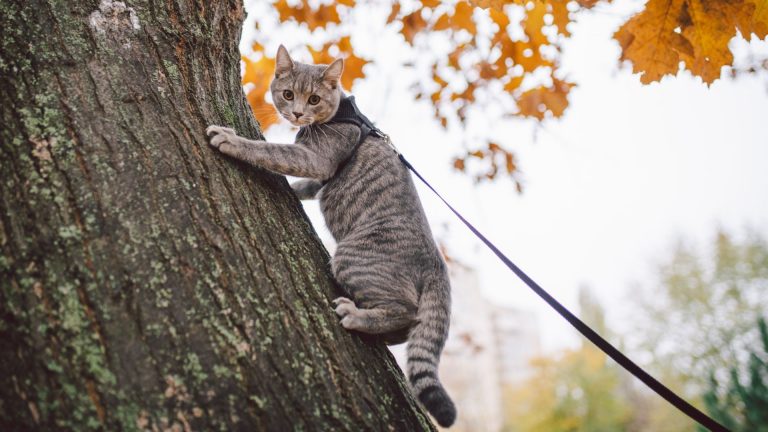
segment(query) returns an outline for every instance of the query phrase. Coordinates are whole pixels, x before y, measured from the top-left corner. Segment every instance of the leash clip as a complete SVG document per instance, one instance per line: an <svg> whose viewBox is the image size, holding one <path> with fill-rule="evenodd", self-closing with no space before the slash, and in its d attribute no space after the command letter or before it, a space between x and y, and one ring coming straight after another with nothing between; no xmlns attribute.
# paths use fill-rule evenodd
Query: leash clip
<svg viewBox="0 0 768 432"><path fill-rule="evenodd" d="M387 145L399 156L400 154L399 150L396 147L388 134L382 134L384 139L385 139Z"/></svg>

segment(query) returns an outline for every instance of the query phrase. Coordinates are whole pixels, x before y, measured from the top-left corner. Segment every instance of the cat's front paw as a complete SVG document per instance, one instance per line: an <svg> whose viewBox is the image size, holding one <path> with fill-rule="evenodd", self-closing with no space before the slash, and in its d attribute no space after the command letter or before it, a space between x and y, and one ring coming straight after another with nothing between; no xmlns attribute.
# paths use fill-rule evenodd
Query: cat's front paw
<svg viewBox="0 0 768 432"><path fill-rule="evenodd" d="M218 149L223 152L227 153L227 150L234 149L237 145L237 139L238 137L236 131L230 128L215 125L211 125L206 130L206 134L209 138L209 144L213 147Z"/></svg>

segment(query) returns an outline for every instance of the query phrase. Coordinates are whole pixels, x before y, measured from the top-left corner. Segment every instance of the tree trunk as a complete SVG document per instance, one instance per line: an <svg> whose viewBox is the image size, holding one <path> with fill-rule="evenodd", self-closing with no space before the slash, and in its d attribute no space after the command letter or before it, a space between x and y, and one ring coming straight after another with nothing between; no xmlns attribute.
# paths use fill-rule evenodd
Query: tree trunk
<svg viewBox="0 0 768 432"><path fill-rule="evenodd" d="M342 294L329 275L328 257L284 179L231 161L209 149L203 132L208 124L230 125L248 137L261 136L240 88L238 44L244 12L240 0L173 0L4 0L0 5L0 109L2 125L0 139L0 430L335 430L434 430L429 420L413 400L391 355L381 343L350 334L339 325L329 300Z"/></svg>

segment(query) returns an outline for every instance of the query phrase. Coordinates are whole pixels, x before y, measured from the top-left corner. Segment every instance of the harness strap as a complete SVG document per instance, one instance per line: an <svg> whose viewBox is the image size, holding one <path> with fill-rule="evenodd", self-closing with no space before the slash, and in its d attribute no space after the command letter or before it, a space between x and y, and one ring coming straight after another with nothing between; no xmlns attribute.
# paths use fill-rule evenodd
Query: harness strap
<svg viewBox="0 0 768 432"><path fill-rule="evenodd" d="M349 96L341 99L337 112L332 119L326 123L348 123L353 124L359 127L361 132L358 140L349 155L339 163L336 170L331 177L322 181L323 186L327 183L347 166L361 144L371 134L382 138L387 136L379 129L360 111L355 102L354 96Z"/></svg>

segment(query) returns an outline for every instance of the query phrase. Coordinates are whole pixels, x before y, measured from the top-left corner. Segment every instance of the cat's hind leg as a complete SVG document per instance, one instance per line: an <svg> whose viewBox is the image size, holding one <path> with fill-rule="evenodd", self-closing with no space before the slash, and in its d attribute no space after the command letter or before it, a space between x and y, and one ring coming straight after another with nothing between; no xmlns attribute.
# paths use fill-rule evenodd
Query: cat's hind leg
<svg viewBox="0 0 768 432"><path fill-rule="evenodd" d="M359 309L351 299L344 297L339 297L333 301L336 306L335 311L342 318L341 321L342 326L349 330L354 330L371 334L383 334L392 333L406 328L410 328L415 323L417 310L414 308L409 308L403 305L392 303L386 305L381 305L368 309Z"/></svg>

